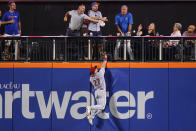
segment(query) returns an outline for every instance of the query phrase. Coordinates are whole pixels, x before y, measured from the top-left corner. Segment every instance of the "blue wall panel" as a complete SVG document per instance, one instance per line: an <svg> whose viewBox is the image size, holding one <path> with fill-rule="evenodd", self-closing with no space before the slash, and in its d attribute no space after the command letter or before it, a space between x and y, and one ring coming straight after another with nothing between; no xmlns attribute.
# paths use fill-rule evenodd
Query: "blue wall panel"
<svg viewBox="0 0 196 131"><path fill-rule="evenodd" d="M108 95L107 99L107 103L105 111L105 119L98 117L94 118L94 124L91 128L85 116L85 107L91 103L89 102L96 104L94 96L94 92L90 84L89 77L90 77L88 68L30 68L0 68L0 84L9 84L11 81L19 87L15 89L0 89L0 97L2 97L3 109L2 118L0 118L0 129L8 131L61 131L66 130L79 131L104 131L108 130L115 131L144 131L148 130L153 131L195 131L196 129L195 123L196 119L196 103L195 105L196 95L195 81L196 75L196 69L174 68L107 68L106 70L105 77ZM13 118L5 118L5 90L7 95L7 103L11 102L13 93L17 98L13 102ZM30 95L34 95L29 97L29 111L28 108L28 98L24 98ZM146 100L146 104L143 103L147 97L153 97ZM29 92L23 93L29 87ZM115 105L119 107L111 107ZM21 110L23 106L25 110ZM145 108L145 114L143 111Z"/></svg>
<svg viewBox="0 0 196 131"><path fill-rule="evenodd" d="M195 103L196 97L196 69L175 69L171 68L173 69L169 69L169 95L169 103L170 111L169 109L170 123L170 131L195 131L196 129L196 123L195 125L196 119L196 101Z"/></svg>
<svg viewBox="0 0 196 131"><path fill-rule="evenodd" d="M49 69L45 68L41 69L37 68L31 69L33 68L15 68L14 71L14 77L15 83L28 84L29 84L29 90L31 91L36 91L36 93L34 92L34 96L29 98L29 110L30 112L34 112L34 118L25 118L23 114L22 113L22 103L24 103L21 98L16 99L13 104L13 131L40 131L50 131L51 129L51 115L47 118L42 118L40 108L37 97L39 96L43 96L40 103L43 107L45 107L52 101L49 101L49 97L51 89L51 82L52 70L50 67ZM14 92L23 90L28 87L26 87L22 89L18 89L14 91ZM38 91L42 91L38 93L44 95L37 95ZM24 93L21 93L21 97L22 95ZM42 112L45 113L45 110ZM41 108L44 109L46 108Z"/></svg>
<svg viewBox="0 0 196 131"><path fill-rule="evenodd" d="M13 92L11 91L13 91L14 81L13 72L13 68L8 69L6 68L0 68L0 84L1 84L0 88L0 92L2 100L2 115L1 117L3 118L0 118L0 130L8 131L12 131L13 125L12 127L13 122L13 118L12 120L13 116L12 118L5 119L5 91Z"/></svg>
<svg viewBox="0 0 196 131"><path fill-rule="evenodd" d="M135 68L137 69L131 69L130 81L130 91L134 94L135 98L137 98L137 115L134 115L130 122L131 131L144 131L148 130L153 131L164 131L168 130L168 69L154 69L148 68L150 69ZM145 96L147 93L152 92L154 97L151 99L147 100L145 106L144 105L145 111L144 118L138 118L138 108L142 108L138 104L140 101L138 100L139 92L145 92Z"/></svg>
<svg viewBox="0 0 196 131"><path fill-rule="evenodd" d="M90 131L90 126L85 116L86 112L86 108L87 98L90 103L90 84L89 79L90 75L89 73L89 69L53 69L53 86L52 90L58 92L60 104L62 102L65 92L71 92L71 96L70 97L66 96L66 99L69 99L69 101L64 119L57 119L56 112L54 108L53 107L52 118L52 131L60 131L67 130L78 131L76 130L85 131ZM80 103L78 104L82 103L81 107L76 111L80 114L85 114L80 117L80 116L76 114L74 115L70 113L75 111L72 109L75 109L74 105ZM73 96L78 94L78 100L76 99L73 100Z"/></svg>

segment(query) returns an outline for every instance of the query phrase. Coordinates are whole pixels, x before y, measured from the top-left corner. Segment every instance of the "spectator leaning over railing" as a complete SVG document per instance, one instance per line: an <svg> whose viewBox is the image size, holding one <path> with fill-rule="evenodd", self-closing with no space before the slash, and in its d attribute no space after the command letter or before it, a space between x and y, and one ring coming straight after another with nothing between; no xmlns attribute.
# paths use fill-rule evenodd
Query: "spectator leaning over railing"
<svg viewBox="0 0 196 131"><path fill-rule="evenodd" d="M97 22L89 22L88 29L88 35L91 36L102 36L101 27L105 26L105 25L104 21L108 21L107 18L108 17L102 17L102 13L98 10L98 8L100 4L101 3L93 2L91 5L91 7L92 9L88 11L88 16L94 19L99 20L98 24ZM95 56L96 55L100 54L99 55L101 59L101 57L104 53L103 52L103 41L99 40L102 38L98 39L98 41L95 41L92 43L96 42L95 46L94 44L93 47L92 49L91 47L92 53L91 51L92 55L94 54L94 56L97 57L99 56ZM97 49L96 47L98 47L98 51ZM93 53L93 52L94 52L96 53Z"/></svg>
<svg viewBox="0 0 196 131"><path fill-rule="evenodd" d="M94 19L90 17L85 14L84 15L85 9L85 5L80 5L77 10L68 11L65 15L64 20L66 23L68 20L68 16L71 16L71 21L70 19L68 30L67 28L66 35L69 36L80 36L80 32L81 26L82 26L85 19L89 20L90 21L98 23L100 21L95 19Z"/></svg>
<svg viewBox="0 0 196 131"><path fill-rule="evenodd" d="M196 44L195 40L185 40L184 47L184 53L185 59L191 60L195 60L195 51L196 45L194 44ZM187 31L186 30L183 34L183 36L196 36L195 29L195 25L189 25Z"/></svg>
<svg viewBox="0 0 196 131"><path fill-rule="evenodd" d="M8 3L9 9L9 11L5 12L2 19L2 22L6 23L5 26L5 31L4 36L21 36L21 23L19 14L16 10L16 6L15 2L12 2L12 1ZM10 59L11 56L10 55L8 49L9 51L9 47L11 43L11 40L9 40L6 42L5 53L6 59ZM15 40L14 43L15 41L15 59L16 61L19 56L19 54L18 43L20 41Z"/></svg>
<svg viewBox="0 0 196 131"><path fill-rule="evenodd" d="M65 14L64 21L67 22L68 20L68 16L71 16L71 18L69 23L69 27L67 28L66 35L69 36L81 36L81 34L80 34L82 26L84 22L84 20L90 20L88 21L98 22L98 20L96 20L90 17L85 14L84 15L85 9L85 5L79 5L78 9L76 10L69 11ZM74 39L71 45L67 45L71 47L70 49L71 49L73 53L70 57L72 57L72 60L84 59L81 53L78 49L74 48L75 47L79 48L78 47L82 45L78 44L80 42L76 39L75 41Z"/></svg>
<svg viewBox="0 0 196 131"><path fill-rule="evenodd" d="M132 14L129 12L128 11L128 6L126 5L122 5L121 8L121 13L117 14L115 17L115 24L117 28L118 34L117 32L117 36L131 36L131 32L132 28L133 20ZM115 48L115 55L114 53L115 60L118 60L119 58L119 51L120 45L122 41L118 40ZM131 43L129 39L126 44L127 44L127 51L129 55L131 61L132 60L134 59L133 54L131 47Z"/></svg>
<svg viewBox="0 0 196 131"><path fill-rule="evenodd" d="M88 16L94 19L99 20L98 24L97 22L90 21L88 26L89 36L91 32L93 36L102 36L101 27L101 26L105 26L104 25L103 21L108 21L107 18L108 17L102 17L102 13L98 10L98 5L99 7L100 3L94 2L91 4L91 7L92 9L88 11Z"/></svg>

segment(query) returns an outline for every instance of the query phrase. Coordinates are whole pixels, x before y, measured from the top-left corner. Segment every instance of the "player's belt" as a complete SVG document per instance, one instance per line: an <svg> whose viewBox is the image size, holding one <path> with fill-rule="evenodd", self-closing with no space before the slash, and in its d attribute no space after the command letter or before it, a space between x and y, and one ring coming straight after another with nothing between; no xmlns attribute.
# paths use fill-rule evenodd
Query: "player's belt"
<svg viewBox="0 0 196 131"><path fill-rule="evenodd" d="M104 90L104 88L97 88L93 90L95 90L96 92L97 89L101 90Z"/></svg>

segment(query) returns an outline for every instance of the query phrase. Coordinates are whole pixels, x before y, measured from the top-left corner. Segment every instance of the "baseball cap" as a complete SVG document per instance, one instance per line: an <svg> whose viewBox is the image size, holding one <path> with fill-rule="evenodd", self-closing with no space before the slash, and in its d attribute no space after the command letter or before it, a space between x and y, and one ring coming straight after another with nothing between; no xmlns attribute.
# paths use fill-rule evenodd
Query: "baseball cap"
<svg viewBox="0 0 196 131"><path fill-rule="evenodd" d="M96 69L97 69L97 66L93 67L90 68L90 73L93 74L94 74Z"/></svg>
<svg viewBox="0 0 196 131"><path fill-rule="evenodd" d="M92 4L91 2L91 7L95 5L100 5L100 3L94 2Z"/></svg>

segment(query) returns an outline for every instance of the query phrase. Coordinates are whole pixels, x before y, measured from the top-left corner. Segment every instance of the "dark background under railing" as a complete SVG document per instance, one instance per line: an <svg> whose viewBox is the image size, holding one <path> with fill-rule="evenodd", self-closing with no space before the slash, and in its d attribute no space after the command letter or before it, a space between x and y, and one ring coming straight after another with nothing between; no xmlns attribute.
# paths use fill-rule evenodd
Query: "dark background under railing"
<svg viewBox="0 0 196 131"><path fill-rule="evenodd" d="M72 37L60 36L28 37L23 36L21 37L0 37L0 61L24 61L28 62L37 61L62 61L66 62L73 61L99 61L103 60L105 52L108 56L109 61L127 61L146 62L150 62L157 61L155 62L174 61L184 62L189 61L196 61L196 37L111 37ZM172 45L168 46L169 43L176 43L176 45Z"/></svg>

